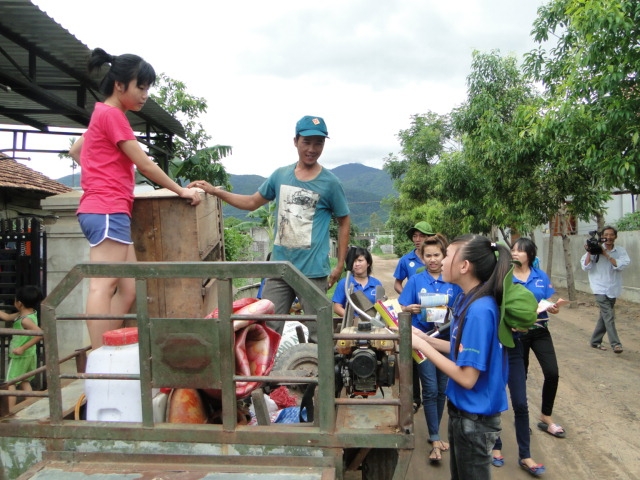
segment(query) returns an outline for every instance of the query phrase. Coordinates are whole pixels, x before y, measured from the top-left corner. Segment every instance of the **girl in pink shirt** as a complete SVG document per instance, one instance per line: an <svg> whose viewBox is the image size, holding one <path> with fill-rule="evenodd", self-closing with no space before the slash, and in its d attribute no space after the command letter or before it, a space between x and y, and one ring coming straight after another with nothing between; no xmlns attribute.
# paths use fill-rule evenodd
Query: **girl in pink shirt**
<svg viewBox="0 0 640 480"><path fill-rule="evenodd" d="M152 66L137 55L129 54L113 56L98 48L92 51L88 66L90 71L98 69L106 63L111 65L99 87L105 96L104 102L97 102L87 130L71 148L69 153L81 166L81 186L84 192L81 198L77 214L83 232L90 243L90 262L136 262L136 257L131 235L131 215L134 197L134 168L155 183L174 192L195 206L200 202L200 194L195 190L181 187L164 173L161 169L141 148L125 115L128 110L141 111L147 99L150 87L155 83L156 75ZM122 315L128 312L135 298L135 280L126 278L91 278L86 308L86 314L109 315ZM102 345L102 333L122 326L123 320L86 320L93 349Z"/></svg>

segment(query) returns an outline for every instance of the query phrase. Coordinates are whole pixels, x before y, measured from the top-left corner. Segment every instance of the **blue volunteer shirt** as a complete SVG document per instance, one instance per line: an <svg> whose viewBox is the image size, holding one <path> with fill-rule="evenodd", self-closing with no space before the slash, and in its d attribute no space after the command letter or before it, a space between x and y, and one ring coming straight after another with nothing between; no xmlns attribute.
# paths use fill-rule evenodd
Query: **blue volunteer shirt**
<svg viewBox="0 0 640 480"><path fill-rule="evenodd" d="M472 389L467 389L450 379L446 389L446 395L459 410L478 415L493 415L508 409L506 389L508 377L508 362L507 351L498 340L498 330L500 310L493 296L486 296L476 299L467 310L456 359L454 351L459 332L460 320L458 316L464 308L465 294L460 294L454 307L450 344L451 346L450 357L459 367L468 366L473 367L481 373Z"/></svg>
<svg viewBox="0 0 640 480"><path fill-rule="evenodd" d="M371 302L375 304L376 298L376 287L382 285L380 281L374 277L369 276L367 283L364 287L351 276L350 279L350 284L354 286L353 292L362 291ZM345 292L345 286L346 278L342 278L338 283L334 292L332 299L333 302L342 305L342 307L346 307L347 299Z"/></svg>
<svg viewBox="0 0 640 480"><path fill-rule="evenodd" d="M396 279L402 281L416 274L416 270L424 266L424 264L414 249L410 252L401 257L397 265L393 276Z"/></svg>
<svg viewBox="0 0 640 480"><path fill-rule="evenodd" d="M436 279L425 270L409 278L398 299L399 305L406 306L414 304L420 304L420 293L423 291L427 293L432 293L449 294L449 299L448 307L452 307L458 294L463 290L457 285L443 281L441 275ZM423 312L416 314L412 314L412 325L424 332L428 332L434 328L434 322L426 322Z"/></svg>
<svg viewBox="0 0 640 480"><path fill-rule="evenodd" d="M536 268L531 268L529 276L525 282L513 277L513 283L522 285L534 294L535 298L539 302L544 299L547 299L554 295L555 291L549 278L545 272ZM548 320L548 313L545 311L538 314L538 318L536 325L541 326L545 326Z"/></svg>

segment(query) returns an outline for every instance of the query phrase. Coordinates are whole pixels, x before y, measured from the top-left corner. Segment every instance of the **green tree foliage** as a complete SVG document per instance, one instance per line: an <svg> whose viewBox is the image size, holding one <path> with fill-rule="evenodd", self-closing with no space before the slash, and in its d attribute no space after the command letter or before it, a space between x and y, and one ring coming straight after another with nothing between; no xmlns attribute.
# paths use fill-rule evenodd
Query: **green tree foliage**
<svg viewBox="0 0 640 480"><path fill-rule="evenodd" d="M450 235L452 230L442 215L443 209L442 205L434 196L435 185L433 172L442 156L455 146L451 142L451 129L449 116L430 112L412 116L409 128L399 131L398 136L401 146L401 156L389 155L384 162L384 168L390 175L399 194L397 198L387 199L392 209L386 228L395 232L394 243L394 251L400 256L413 249L413 243L405 235L407 230L420 221L428 221L435 230Z"/></svg>
<svg viewBox="0 0 640 480"><path fill-rule="evenodd" d="M619 231L629 231L640 230L640 211L635 211L637 212L629 213L622 217L617 223L617 227Z"/></svg>
<svg viewBox="0 0 640 480"><path fill-rule="evenodd" d="M337 240L338 237L339 225L335 217L332 216L329 227L330 231L330 238ZM351 222L350 226L349 245L353 245L356 244L356 238L359 232L358 226Z"/></svg>
<svg viewBox="0 0 640 480"><path fill-rule="evenodd" d="M536 111L540 101L533 86L522 74L515 57L503 57L496 51L488 53L473 52L472 71L468 77L468 100L452 113L453 126L462 138L463 150L461 158L456 158L454 168L446 171L458 175L456 182L461 181L460 170L469 178L474 179L475 194L474 201L484 211L483 232L492 225L516 228L520 231L529 231L536 226L546 222L550 213L558 210L554 199L545 194L549 183L545 177L540 146L521 136L528 111Z"/></svg>
<svg viewBox="0 0 640 480"><path fill-rule="evenodd" d="M622 188L636 192L640 191L640 152L638 143L640 139L640 90L638 80L640 61L640 2L624 0L594 1L574 0L553 0L539 9L532 36L541 45L528 55L525 62L526 70L544 84L549 99L539 132L549 138L558 138L566 151L565 156L588 167L590 176L599 180L605 189ZM545 46L553 36L558 40L548 50Z"/></svg>
<svg viewBox="0 0 640 480"><path fill-rule="evenodd" d="M430 187L432 183L430 177L431 167L438 162L441 155L445 151L451 136L451 129L448 116L439 115L433 112L428 112L424 114L412 116L410 128L398 132L401 148L401 158L391 155L385 159L384 168L392 178L399 196L392 208L391 217L398 206L404 209L418 206L430 198Z"/></svg>
<svg viewBox="0 0 640 480"><path fill-rule="evenodd" d="M150 96L169 113L182 123L186 132L185 139L174 137L171 144L169 138L160 136L156 142L173 154L169 164L169 173L173 178L185 181L203 179L214 185L222 186L230 190L229 175L219 161L232 153L231 146L218 145L206 147L211 138L198 120L200 115L206 113L208 107L205 99L193 96L187 92L187 86L182 82L171 78L163 74L159 74L155 88L157 92Z"/></svg>
<svg viewBox="0 0 640 480"><path fill-rule="evenodd" d="M226 261L244 261L253 260L251 253L251 248L253 241L252 237L246 233L250 227L247 222L243 222L233 217L228 217L224 219L224 233L225 253Z"/></svg>
<svg viewBox="0 0 640 480"><path fill-rule="evenodd" d="M439 201L438 216L441 220L434 225L439 225L438 230L452 238L460 234L469 232L488 233L491 229L491 224L486 215L482 203L477 200L491 195L491 189L480 169L466 160L461 150L444 155L438 165L433 168L433 194Z"/></svg>
<svg viewBox="0 0 640 480"><path fill-rule="evenodd" d="M377 212L374 212L370 215L369 226L372 231L377 231L384 230L385 227L383 222L381 221L379 216Z"/></svg>

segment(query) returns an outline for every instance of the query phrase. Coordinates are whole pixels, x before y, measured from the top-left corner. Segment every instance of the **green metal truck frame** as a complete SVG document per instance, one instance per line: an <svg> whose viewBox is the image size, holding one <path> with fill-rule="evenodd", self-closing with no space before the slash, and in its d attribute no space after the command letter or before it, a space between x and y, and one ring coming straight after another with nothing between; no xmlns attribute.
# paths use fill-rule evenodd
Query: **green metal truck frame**
<svg viewBox="0 0 640 480"><path fill-rule="evenodd" d="M110 264L88 263L76 265L43 301L41 310L46 356L48 391L33 393L48 398L48 418L24 420L7 417L0 420L0 478L89 479L91 473L122 474L111 478L153 478L147 472L165 472L160 478L172 478L170 472L184 472L182 478L232 479L249 478L343 479L348 471L361 467L366 480L400 480L405 478L414 446L412 402L411 348L399 348L397 394L378 398L336 398L334 392L334 345L336 339L356 337L334 332L331 301L288 262L140 262ZM238 425L236 415L235 381L264 381L265 377L235 376L233 321L257 317L232 315L233 278L280 278L294 286L317 310L317 316L296 316L295 320L318 321L318 378L269 375L269 383L317 383L314 423L258 426ZM84 314L59 314L60 305L80 282L91 277L136 278L136 313L123 316L136 319L139 331L140 375L61 373L58 351L58 320L77 320L83 329ZM65 381L89 378L139 379L141 383L142 423L84 421L64 417L63 386ZM168 278L217 279L219 318L150 318L147 307L147 280ZM222 390L223 423L203 425L155 423L153 418L152 389L159 387L184 388L214 388ZM390 338L404 345L411 345L410 315L402 314L399 331L375 339ZM292 320L288 315L270 315L269 320ZM371 334L355 334L360 339L374 338Z"/></svg>

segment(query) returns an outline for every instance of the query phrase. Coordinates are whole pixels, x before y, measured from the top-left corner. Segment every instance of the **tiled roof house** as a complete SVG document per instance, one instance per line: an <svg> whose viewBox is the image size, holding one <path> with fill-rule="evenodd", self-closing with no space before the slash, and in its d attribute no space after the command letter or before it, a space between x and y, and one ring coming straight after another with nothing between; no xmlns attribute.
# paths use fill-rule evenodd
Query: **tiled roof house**
<svg viewBox="0 0 640 480"><path fill-rule="evenodd" d="M38 216L43 214L40 208L40 200L50 196L71 191L72 189L0 153L0 218L9 218L26 215L34 215Z"/></svg>

